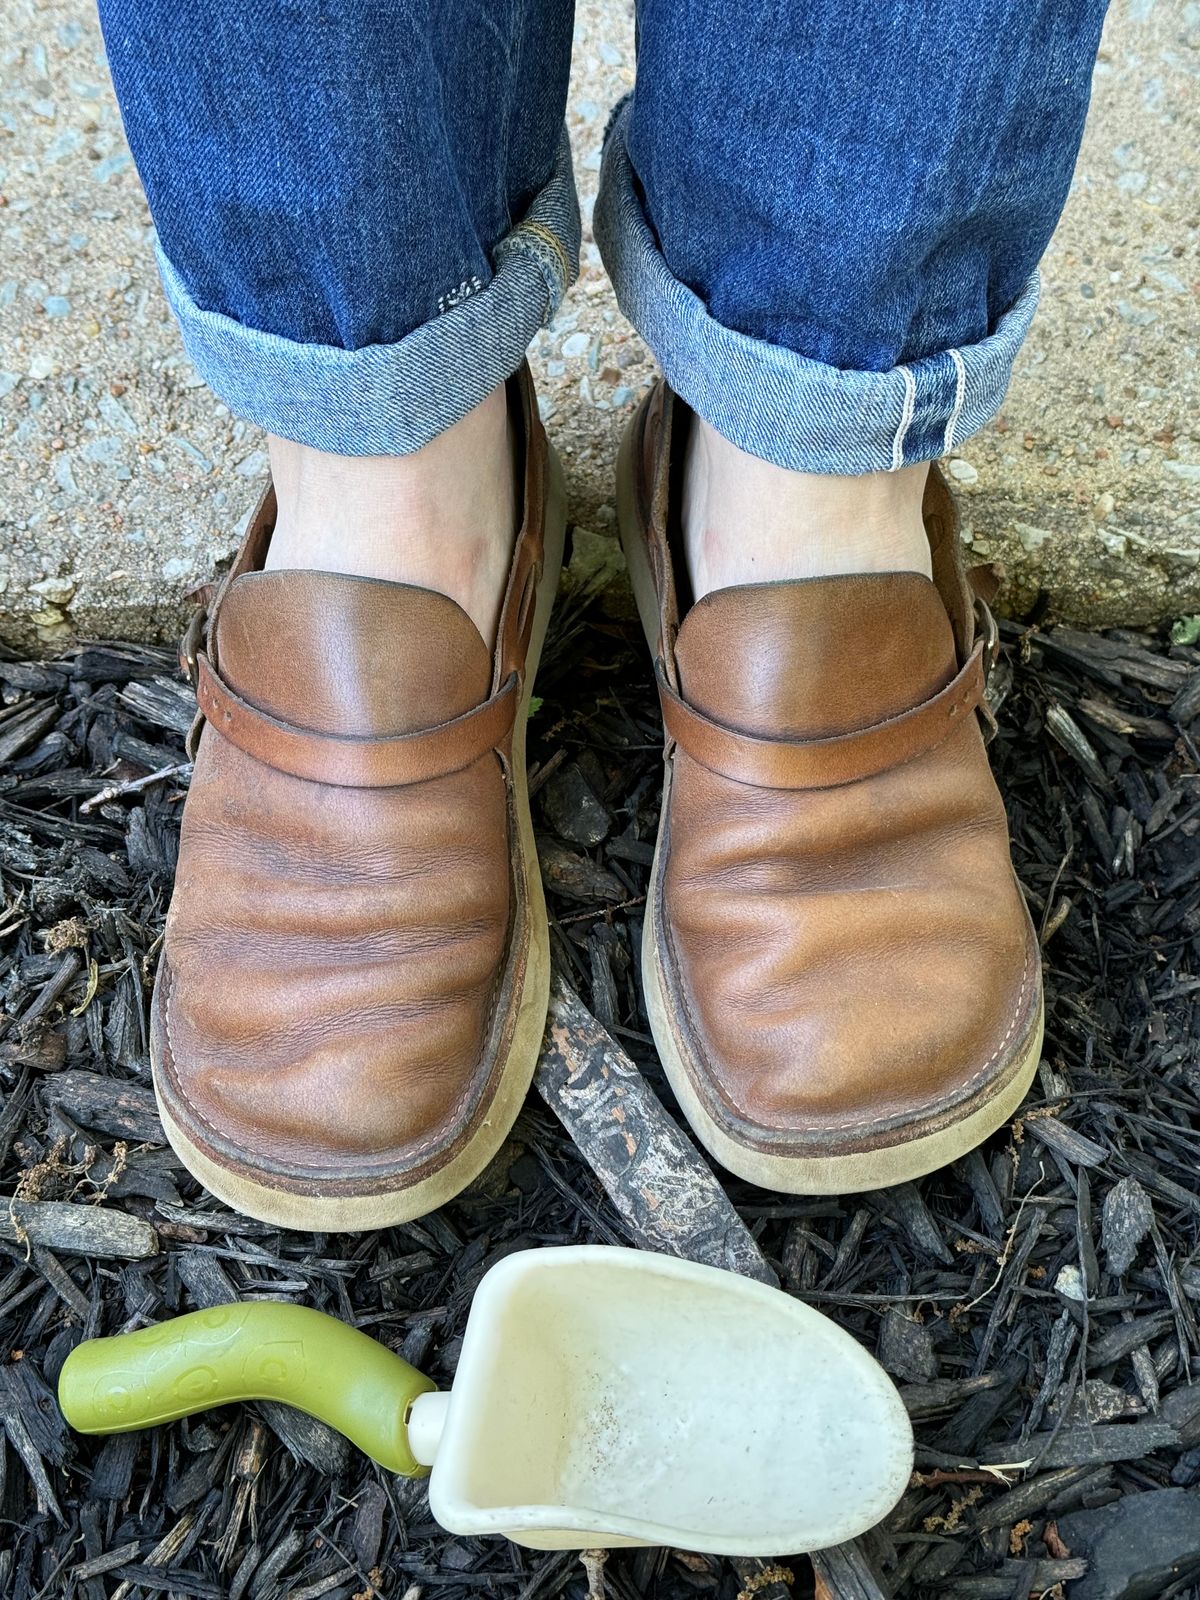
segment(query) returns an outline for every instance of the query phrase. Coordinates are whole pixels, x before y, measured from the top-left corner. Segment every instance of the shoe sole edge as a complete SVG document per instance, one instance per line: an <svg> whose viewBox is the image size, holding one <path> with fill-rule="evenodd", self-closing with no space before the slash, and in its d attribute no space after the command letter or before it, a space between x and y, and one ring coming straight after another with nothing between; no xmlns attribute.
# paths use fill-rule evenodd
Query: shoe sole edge
<svg viewBox="0 0 1200 1600"><path fill-rule="evenodd" d="M677 1042L673 1013L664 993L653 913L645 919L642 943L642 980L650 1028L665 1074L691 1128L710 1155L735 1176L769 1190L803 1196L837 1195L887 1188L925 1176L970 1153L1013 1117L1027 1095L1041 1058L1044 1027L1044 1002L1040 992L1033 1026L1014 1055L1016 1062L994 1095L937 1131L901 1137L892 1143L861 1151L803 1154L760 1150L732 1136L709 1114L696 1089ZM657 846L647 904L654 906L659 884L660 850ZM936 1106L924 1110L925 1118L937 1115ZM664 785L664 806L670 780Z"/></svg>
<svg viewBox="0 0 1200 1600"><path fill-rule="evenodd" d="M395 1225L425 1216L458 1195L484 1171L503 1145L523 1105L540 1057L550 994L549 928L530 810L526 761L526 726L535 678L558 586L566 524L566 494L561 466L553 448L548 449L544 569L537 599L522 700L514 733L513 754L514 800L530 927L527 965L510 1047L491 1103L474 1134L449 1162L412 1185L360 1194L314 1195L264 1183L215 1160L198 1146L169 1110L162 1084L161 1065L152 1051L152 1078L159 1115L169 1143L189 1173L220 1201L254 1220L299 1231L357 1232Z"/></svg>
<svg viewBox="0 0 1200 1600"><path fill-rule="evenodd" d="M805 1155L758 1150L731 1136L709 1113L696 1090L676 1038L676 1030L661 981L661 959L655 925L663 861L662 843L670 796L671 765L665 762L662 808L647 898L641 953L643 988L651 1032L666 1075L688 1122L705 1149L730 1172L748 1182L784 1193L815 1196L849 1193L889 1187L926 1175L972 1151L1010 1119L1024 1100L1040 1062L1044 1028L1044 1000L1039 988L1037 1012L1024 1042L1014 1054L1017 1062L994 1095L945 1127L864 1151ZM660 624L657 594L641 535L634 454L635 433L630 428L622 442L617 468L618 528L642 625L653 656Z"/></svg>

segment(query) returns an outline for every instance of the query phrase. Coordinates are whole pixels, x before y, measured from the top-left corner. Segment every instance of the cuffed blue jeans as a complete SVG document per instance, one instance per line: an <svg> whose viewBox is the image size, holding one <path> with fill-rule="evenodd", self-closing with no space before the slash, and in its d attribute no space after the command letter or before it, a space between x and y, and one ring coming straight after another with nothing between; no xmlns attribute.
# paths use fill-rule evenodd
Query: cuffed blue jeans
<svg viewBox="0 0 1200 1600"><path fill-rule="evenodd" d="M700 0L639 0L637 87L610 120L593 226L620 303L681 397L737 446L790 469L847 474L898 468L951 450L997 411L1038 298L1037 266L1065 200L1082 132L1105 0L767 0L745 7ZM228 7L205 0L99 0L108 55L128 135L156 223L162 276L192 362L225 403L271 432L341 454L407 454L458 420L517 368L538 328L552 316L576 273L581 229L563 120L572 37L572 0L474 0L466 7L411 0L270 0Z"/></svg>

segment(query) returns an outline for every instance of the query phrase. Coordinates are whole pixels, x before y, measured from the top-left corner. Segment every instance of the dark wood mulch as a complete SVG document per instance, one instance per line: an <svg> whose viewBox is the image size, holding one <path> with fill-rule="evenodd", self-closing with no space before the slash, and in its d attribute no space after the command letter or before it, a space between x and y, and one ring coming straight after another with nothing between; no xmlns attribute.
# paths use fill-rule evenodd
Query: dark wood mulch
<svg viewBox="0 0 1200 1600"><path fill-rule="evenodd" d="M1200 650L1141 635L1008 628L1001 733L994 750L1014 830L1016 861L1046 948L1048 1017L1045 1063L1021 1117L980 1152L915 1186L841 1199L791 1200L726 1181L739 1212L784 1284L851 1330L896 1377L917 1427L917 1477L887 1525L814 1571L800 1558L785 1573L658 1550L614 1553L602 1579L612 1600L682 1600L688 1594L845 1597L1200 1596L1200 1350ZM0 1194L0 1290L0 1596L150 1597L432 1600L582 1598L588 1578L577 1557L446 1537L431 1521L421 1485L388 1478L324 1428L280 1407L232 1408L164 1429L100 1441L72 1437L52 1400L59 1367L74 1343L233 1297L292 1297L349 1319L448 1382L474 1285L500 1254L553 1241L628 1242L630 1229L556 1119L532 1098L508 1147L473 1191L419 1224L361 1237L294 1235L236 1218L201 1192L164 1145L149 1090L146 1003L175 861L190 700L165 649L87 646L54 663L0 662ZM640 639L579 602L560 615L533 726L534 783L559 969L671 1105L647 1035L636 957L660 783L659 725Z"/></svg>

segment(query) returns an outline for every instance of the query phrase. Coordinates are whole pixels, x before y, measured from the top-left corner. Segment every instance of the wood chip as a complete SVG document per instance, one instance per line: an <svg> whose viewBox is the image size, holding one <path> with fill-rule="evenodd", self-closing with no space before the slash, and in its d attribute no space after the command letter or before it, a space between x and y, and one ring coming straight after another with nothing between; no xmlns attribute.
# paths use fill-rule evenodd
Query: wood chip
<svg viewBox="0 0 1200 1600"><path fill-rule="evenodd" d="M34 1202L11 1200L0 1204L0 1238L26 1247L41 1245L64 1254L75 1254L105 1260L140 1260L156 1255L159 1250L158 1236L150 1224L125 1212L102 1206L72 1204L65 1202Z"/></svg>

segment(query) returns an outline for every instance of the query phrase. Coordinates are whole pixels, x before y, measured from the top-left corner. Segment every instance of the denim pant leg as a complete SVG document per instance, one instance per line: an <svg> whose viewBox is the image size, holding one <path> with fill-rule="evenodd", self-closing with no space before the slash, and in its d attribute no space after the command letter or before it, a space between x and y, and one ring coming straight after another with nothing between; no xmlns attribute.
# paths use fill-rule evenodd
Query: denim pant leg
<svg viewBox="0 0 1200 1600"><path fill-rule="evenodd" d="M770 0L755 6L718 6L707 0L639 0L638 84L610 124L593 226L619 300L682 397L740 448L795 470L850 474L893 468L940 455L979 427L998 409L1038 298L1037 266L1064 204L1081 137L1106 0Z"/></svg>
<svg viewBox="0 0 1200 1600"><path fill-rule="evenodd" d="M572 0L476 0L471 7L393 0L258 0L239 6L204 0L99 0L106 47L126 130L157 228L161 272L191 360L224 402L270 431L339 454L398 454L417 449L461 417L518 367L536 330L552 315L578 269L579 219L564 120L573 18Z"/></svg>

